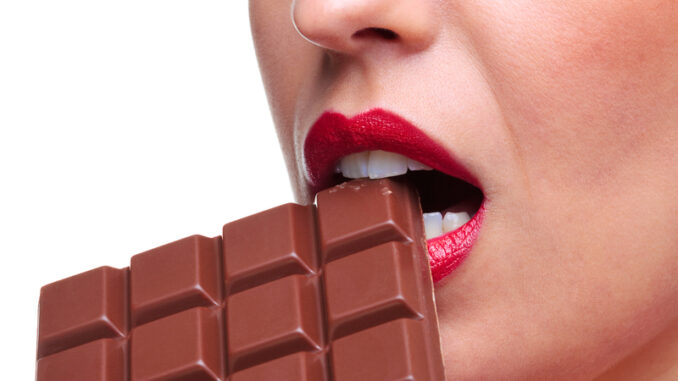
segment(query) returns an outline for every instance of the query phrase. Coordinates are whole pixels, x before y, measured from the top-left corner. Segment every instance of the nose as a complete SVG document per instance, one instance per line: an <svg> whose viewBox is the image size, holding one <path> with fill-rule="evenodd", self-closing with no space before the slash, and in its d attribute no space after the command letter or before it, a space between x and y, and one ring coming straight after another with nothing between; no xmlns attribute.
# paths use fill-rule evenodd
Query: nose
<svg viewBox="0 0 678 381"><path fill-rule="evenodd" d="M434 1L428 0L294 0L292 7L292 20L297 31L307 40L316 45L329 50L352 55L358 54L376 46L392 45L409 52L422 51L434 41L438 29L433 8Z"/></svg>

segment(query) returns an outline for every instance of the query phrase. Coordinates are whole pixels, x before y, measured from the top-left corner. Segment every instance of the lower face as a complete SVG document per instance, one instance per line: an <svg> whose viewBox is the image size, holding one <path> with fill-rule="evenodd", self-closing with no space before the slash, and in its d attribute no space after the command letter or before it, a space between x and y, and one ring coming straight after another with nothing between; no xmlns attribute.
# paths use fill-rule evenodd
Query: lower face
<svg viewBox="0 0 678 381"><path fill-rule="evenodd" d="M648 350L662 333L678 331L678 233L678 173L675 169L678 150L678 8L673 1L484 1L414 2L412 6L435 7L436 38L428 48L406 56L392 54L377 41L373 52L333 54L302 39L290 21L290 0L250 0L253 34L269 100L298 202L311 203L315 192L309 181L305 143L311 126L328 110L351 117L376 108L392 111L411 123L463 164L484 202L484 218L477 238L463 263L436 284L436 298L448 380L535 379L585 380L601 376Z"/></svg>

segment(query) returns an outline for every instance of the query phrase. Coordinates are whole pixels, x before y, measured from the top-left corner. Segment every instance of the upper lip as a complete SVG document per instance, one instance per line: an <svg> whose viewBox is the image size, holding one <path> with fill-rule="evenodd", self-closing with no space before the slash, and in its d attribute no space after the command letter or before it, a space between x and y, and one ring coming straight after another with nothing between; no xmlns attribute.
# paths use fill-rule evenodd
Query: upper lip
<svg viewBox="0 0 678 381"><path fill-rule="evenodd" d="M420 162L448 175L461 179L479 188L478 181L456 157L411 123L394 113L386 110L376 108L349 118L337 112L325 112L316 121L307 134L303 148L306 179L311 196L333 185L336 165L339 160L348 154L371 150L382 150L400 154Z"/></svg>

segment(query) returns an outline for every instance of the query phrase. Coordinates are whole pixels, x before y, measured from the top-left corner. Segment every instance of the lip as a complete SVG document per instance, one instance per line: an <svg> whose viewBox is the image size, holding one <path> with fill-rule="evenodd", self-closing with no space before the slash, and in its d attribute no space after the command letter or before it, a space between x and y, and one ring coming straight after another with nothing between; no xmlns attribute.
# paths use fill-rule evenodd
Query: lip
<svg viewBox="0 0 678 381"><path fill-rule="evenodd" d="M325 112L316 121L307 134L304 145L304 155L305 175L312 195L337 183L339 178L335 171L336 162L347 154L371 150L382 150L397 153L418 161L443 173L463 180L481 189L476 178L451 154L422 131L403 118L391 112L376 108L349 118L337 112ZM443 279L459 266L468 255L478 236L485 213L485 200L472 219L461 227L444 235L427 240L431 269L434 282Z"/></svg>

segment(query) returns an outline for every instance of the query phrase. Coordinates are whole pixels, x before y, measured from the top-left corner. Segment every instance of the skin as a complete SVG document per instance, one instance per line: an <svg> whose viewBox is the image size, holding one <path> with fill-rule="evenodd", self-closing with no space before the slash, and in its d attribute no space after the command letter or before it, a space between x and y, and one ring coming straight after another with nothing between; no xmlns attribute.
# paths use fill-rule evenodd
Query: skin
<svg viewBox="0 0 678 381"><path fill-rule="evenodd" d="M503 0L250 0L250 11L254 40L272 112L298 201L309 203L313 197L306 191L301 154L305 135L316 118L325 110L336 110L348 116L380 106L406 118L455 154L478 179L487 200L487 212L480 236L466 262L437 287L436 294L448 380L676 380L678 372L678 118L678 2L671 0ZM381 33L355 33L373 26L395 32L397 39L388 39Z"/></svg>

